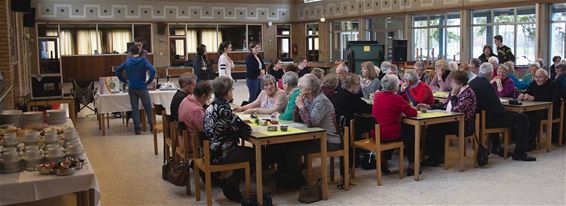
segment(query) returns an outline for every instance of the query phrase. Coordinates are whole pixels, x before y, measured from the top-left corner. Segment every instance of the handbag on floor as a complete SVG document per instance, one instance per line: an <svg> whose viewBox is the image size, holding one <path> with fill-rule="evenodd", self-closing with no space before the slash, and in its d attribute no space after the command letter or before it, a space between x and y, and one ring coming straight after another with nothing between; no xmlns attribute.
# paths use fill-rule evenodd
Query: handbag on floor
<svg viewBox="0 0 566 206"><path fill-rule="evenodd" d="M488 164L489 157L489 152L478 139L477 134L474 138L478 146L478 150L476 159L478 164L480 167Z"/></svg>
<svg viewBox="0 0 566 206"><path fill-rule="evenodd" d="M311 186L310 185L304 186L301 187L298 199L299 202L304 203L313 203L322 200L322 178L319 178L315 184Z"/></svg>
<svg viewBox="0 0 566 206"><path fill-rule="evenodd" d="M241 206L259 206L258 202L257 201L257 196L255 195L250 195L250 197L241 199ZM272 199L272 194L268 192L264 192L263 195L263 205L266 206L273 206Z"/></svg>
<svg viewBox="0 0 566 206"><path fill-rule="evenodd" d="M178 143L174 137L173 142L172 150L173 157L169 157L165 163L162 167L162 178L177 186L186 186L188 181L189 175L189 163L176 159L175 157L177 145Z"/></svg>

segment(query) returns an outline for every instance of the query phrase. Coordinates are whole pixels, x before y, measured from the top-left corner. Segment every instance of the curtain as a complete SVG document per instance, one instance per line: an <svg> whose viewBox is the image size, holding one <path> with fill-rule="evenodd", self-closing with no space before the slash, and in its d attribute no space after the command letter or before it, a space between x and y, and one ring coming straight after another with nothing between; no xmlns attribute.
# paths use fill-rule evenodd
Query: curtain
<svg viewBox="0 0 566 206"><path fill-rule="evenodd" d="M78 30L77 35L77 44L78 54L81 55L90 55L98 53L100 51L101 45L99 41L97 40L101 39L101 34L94 29L85 29L83 30ZM94 51L96 50L97 52Z"/></svg>
<svg viewBox="0 0 566 206"><path fill-rule="evenodd" d="M119 53L127 53L128 50L127 45L128 42L132 42L132 37L131 30L129 29L113 29L107 33L107 39L106 46L109 50L106 52L112 53L115 51Z"/></svg>
<svg viewBox="0 0 566 206"><path fill-rule="evenodd" d="M185 34L185 29L174 29L174 36L184 36Z"/></svg>
<svg viewBox="0 0 566 206"><path fill-rule="evenodd" d="M187 53L196 53L197 43L197 35L196 30L188 30L187 33L186 38L187 36Z"/></svg>
<svg viewBox="0 0 566 206"><path fill-rule="evenodd" d="M62 30L61 32L60 39L61 55L71 55L75 54L75 45L73 40L71 31L69 30Z"/></svg>
<svg viewBox="0 0 566 206"><path fill-rule="evenodd" d="M201 33L201 43L205 45L209 51L214 51L214 48L217 48L218 44L217 38L217 34L216 30L202 30Z"/></svg>
<svg viewBox="0 0 566 206"><path fill-rule="evenodd" d="M182 39L176 39L175 42L175 54L181 56L185 56L186 54L184 50L185 49L184 46L184 40Z"/></svg>

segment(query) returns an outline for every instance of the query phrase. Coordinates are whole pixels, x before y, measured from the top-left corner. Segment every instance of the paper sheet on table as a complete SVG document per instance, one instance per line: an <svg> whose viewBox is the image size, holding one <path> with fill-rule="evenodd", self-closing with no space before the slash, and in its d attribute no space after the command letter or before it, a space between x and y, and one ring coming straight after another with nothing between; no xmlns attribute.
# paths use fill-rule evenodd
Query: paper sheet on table
<svg viewBox="0 0 566 206"><path fill-rule="evenodd" d="M423 113L419 111L418 113L418 117L424 118L428 118L439 117L450 115L449 113L443 112L432 112L430 111L426 113Z"/></svg>
<svg viewBox="0 0 566 206"><path fill-rule="evenodd" d="M258 133L260 133L264 135L271 136L288 135L293 134L304 133L305 131L301 129L289 127L287 131L281 131L279 127L277 131L267 131L267 128L265 127L263 128L258 128Z"/></svg>

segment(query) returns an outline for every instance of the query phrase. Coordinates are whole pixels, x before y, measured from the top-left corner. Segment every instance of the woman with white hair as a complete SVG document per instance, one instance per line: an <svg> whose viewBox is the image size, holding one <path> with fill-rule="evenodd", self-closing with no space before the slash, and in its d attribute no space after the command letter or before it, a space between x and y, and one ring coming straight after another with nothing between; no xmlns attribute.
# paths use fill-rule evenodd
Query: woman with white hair
<svg viewBox="0 0 566 206"><path fill-rule="evenodd" d="M300 89L296 86L298 86L298 74L292 71L287 71L289 72L284 73L282 77L283 86L284 90L288 97L287 99L288 99L287 105L284 111L284 112L279 115L279 119L284 120L288 120L288 121L292 120L293 115L293 111L295 107L295 101L297 97L300 93Z"/></svg>
<svg viewBox="0 0 566 206"><path fill-rule="evenodd" d="M451 72L456 71L458 70L458 66L459 67L457 62L455 61L449 61L448 63L448 67Z"/></svg>
<svg viewBox="0 0 566 206"><path fill-rule="evenodd" d="M496 69L499 64L500 63L498 58L496 56L492 56L494 57L490 57L488 60L488 63L490 63L494 69L493 74L493 76L497 76L497 71Z"/></svg>
<svg viewBox="0 0 566 206"><path fill-rule="evenodd" d="M409 160L409 167L406 174L409 176L413 174L412 164L414 161L414 142L413 134L414 128L409 125L402 125L400 121L403 114L404 115L410 117L415 117L417 113L416 109L410 106L397 92L399 89L399 80L397 76L392 74L388 74L382 78L381 82L382 86L382 92L376 93L373 102L372 114L375 118L376 122L380 125L380 136L382 142L389 141L404 141L407 147L405 151ZM382 168L387 171L387 159L382 157Z"/></svg>
<svg viewBox="0 0 566 206"><path fill-rule="evenodd" d="M410 69L405 71L404 76L405 83L401 85L401 91L403 98L407 100L410 103L415 106L422 103L430 105L434 104L434 99L433 94L431 88L427 84L423 82L418 79L417 73L414 69Z"/></svg>
<svg viewBox="0 0 566 206"><path fill-rule="evenodd" d="M287 103L287 96L285 92L276 87L276 82L275 77L269 74L262 77L262 82L263 89L257 99L253 102L241 107L236 107L235 112L255 113L260 114L271 114L275 112L283 112Z"/></svg>
<svg viewBox="0 0 566 206"><path fill-rule="evenodd" d="M431 80L431 79L430 75L426 72L426 67L425 63L421 61L417 61L413 66L418 75L418 79L423 82L427 84L427 85L430 84Z"/></svg>
<svg viewBox="0 0 566 206"><path fill-rule="evenodd" d="M295 121L303 122L308 127L317 127L325 129L327 134L327 147L328 151L334 151L342 148L342 140L339 135L336 123L334 106L331 102L320 90L320 80L312 74L305 74L299 81L300 94L296 99L295 103L296 105L293 117ZM285 145L283 150L285 159L281 162L286 174L276 180L276 185L285 188L298 188L306 184L306 180L302 174L301 163L300 159L304 155L310 153L320 152L320 140L311 140L292 143Z"/></svg>
<svg viewBox="0 0 566 206"><path fill-rule="evenodd" d="M515 85L515 87L519 90L525 90L533 82L533 78L535 74L535 72L539 69L541 69L540 65L538 63L534 62L529 65L529 71L528 73L524 75L522 79L518 79L515 75L509 75L509 76L513 81ZM496 68L498 67L493 67Z"/></svg>

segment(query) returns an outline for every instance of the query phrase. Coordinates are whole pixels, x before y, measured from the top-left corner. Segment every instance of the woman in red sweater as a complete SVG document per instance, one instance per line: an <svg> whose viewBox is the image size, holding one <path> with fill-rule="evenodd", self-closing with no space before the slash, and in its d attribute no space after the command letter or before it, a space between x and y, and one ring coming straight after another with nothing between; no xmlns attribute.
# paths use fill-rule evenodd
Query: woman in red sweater
<svg viewBox="0 0 566 206"><path fill-rule="evenodd" d="M417 115L417 111L406 102L401 96L396 94L399 88L399 81L396 75L389 74L383 77L381 83L383 91L375 94L372 113L376 120L376 122L380 124L380 133L382 142L398 141L403 140L406 146L407 146L406 153L409 160L409 167L406 174L410 176L413 174L412 165L414 158L414 136L413 138L414 127L407 125L401 125L401 118L403 113L406 116L413 117ZM387 165L387 158L382 158L382 168Z"/></svg>
<svg viewBox="0 0 566 206"><path fill-rule="evenodd" d="M413 69L405 70L404 77L405 83L401 87L401 92L404 99L408 101L411 105L415 106L422 103L429 105L433 105L435 103L432 91L430 87L425 83L419 80L417 72Z"/></svg>

